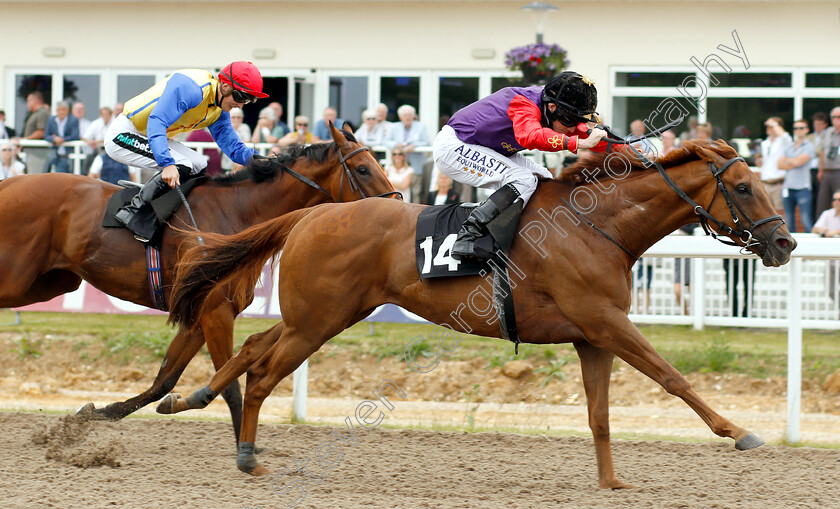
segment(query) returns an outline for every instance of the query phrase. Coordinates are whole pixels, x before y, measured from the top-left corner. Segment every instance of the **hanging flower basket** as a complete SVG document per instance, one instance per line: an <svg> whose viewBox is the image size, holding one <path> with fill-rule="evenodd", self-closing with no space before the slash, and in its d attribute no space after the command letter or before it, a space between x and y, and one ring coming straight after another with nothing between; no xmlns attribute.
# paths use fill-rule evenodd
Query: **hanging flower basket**
<svg viewBox="0 0 840 509"><path fill-rule="evenodd" d="M517 70L522 72L524 81L528 84L544 84L554 75L566 69L569 64L566 51L557 44L534 43L529 45L513 48L505 54L505 64L511 70Z"/></svg>

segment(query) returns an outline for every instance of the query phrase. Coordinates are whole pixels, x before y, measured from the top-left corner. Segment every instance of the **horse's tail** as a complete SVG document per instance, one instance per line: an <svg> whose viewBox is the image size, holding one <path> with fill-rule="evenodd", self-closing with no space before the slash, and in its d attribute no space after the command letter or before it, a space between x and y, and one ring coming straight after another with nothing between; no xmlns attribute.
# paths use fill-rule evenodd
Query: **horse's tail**
<svg viewBox="0 0 840 509"><path fill-rule="evenodd" d="M183 326L195 326L206 298L213 289L222 284L231 284L229 298L236 303L245 303L257 282L268 259L277 254L283 247L289 234L296 224L315 209L307 208L294 211L279 217L251 227L235 235L225 235L201 232L205 244L192 245L180 258L177 268L169 303L169 322Z"/></svg>

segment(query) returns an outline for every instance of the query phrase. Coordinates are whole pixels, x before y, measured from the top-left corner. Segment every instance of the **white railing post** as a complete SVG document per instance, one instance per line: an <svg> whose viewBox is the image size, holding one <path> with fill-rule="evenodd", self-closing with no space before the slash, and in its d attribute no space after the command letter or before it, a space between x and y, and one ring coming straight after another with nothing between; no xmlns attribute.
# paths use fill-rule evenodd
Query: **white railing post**
<svg viewBox="0 0 840 509"><path fill-rule="evenodd" d="M788 322L788 352L787 395L787 416L786 439L788 443L798 443L800 427L802 363L802 304L801 293L802 259L794 256L790 263L790 274L787 304Z"/></svg>
<svg viewBox="0 0 840 509"><path fill-rule="evenodd" d="M704 327L704 321L706 309L705 304L706 297L705 292L705 258L693 258L691 261L691 285L690 285L692 300L692 304L693 326L694 330L702 330Z"/></svg>
<svg viewBox="0 0 840 509"><path fill-rule="evenodd" d="M308 358L294 371L293 378L293 422L303 422L306 420L307 406L308 377Z"/></svg>
<svg viewBox="0 0 840 509"><path fill-rule="evenodd" d="M80 141L73 143L73 152L72 156L73 162L73 173L77 175L81 175L81 166L82 168L81 160L83 156L81 149L81 144L84 143Z"/></svg>

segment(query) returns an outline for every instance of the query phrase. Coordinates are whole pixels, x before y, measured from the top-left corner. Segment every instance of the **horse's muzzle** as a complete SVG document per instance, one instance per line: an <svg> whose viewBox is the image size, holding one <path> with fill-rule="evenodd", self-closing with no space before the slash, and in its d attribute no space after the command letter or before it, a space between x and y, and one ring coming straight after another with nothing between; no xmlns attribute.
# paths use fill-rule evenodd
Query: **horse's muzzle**
<svg viewBox="0 0 840 509"><path fill-rule="evenodd" d="M785 226L783 226L774 232L768 240L763 254L761 255L763 264L768 267L777 267L785 264L789 262L792 251L796 248L797 243Z"/></svg>

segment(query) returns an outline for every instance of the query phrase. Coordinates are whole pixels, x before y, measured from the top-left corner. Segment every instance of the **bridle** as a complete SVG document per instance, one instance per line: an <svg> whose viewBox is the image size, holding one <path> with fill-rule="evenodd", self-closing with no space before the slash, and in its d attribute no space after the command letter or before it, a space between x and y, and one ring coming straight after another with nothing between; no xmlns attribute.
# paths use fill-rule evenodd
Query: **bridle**
<svg viewBox="0 0 840 509"><path fill-rule="evenodd" d="M754 230L760 226L775 221L780 221L767 236L768 240L785 222L782 216L777 214L754 222L734 199L722 180L721 175L736 162L745 162L743 157L737 156L726 161L718 168L712 162L708 163L710 171L717 181L716 191L706 209L695 202L681 189L672 180L658 162L654 162L658 171L665 181L681 198L692 206L705 233L721 243L741 248L741 254L749 254L750 248L755 247L759 250L760 257L764 255L768 246L768 241L758 241L753 234ZM730 212L735 228L730 227L713 216L709 211L719 192L722 195ZM733 235L739 240L740 244L720 235ZM742 224L739 215L743 217L746 225ZM713 224L717 231L710 227L709 223Z"/></svg>
<svg viewBox="0 0 840 509"><path fill-rule="evenodd" d="M754 237L753 232L759 226L775 221L779 221L767 237L768 240L785 222L782 216L777 214L754 222L734 199L722 180L721 175L736 162L745 162L743 157L738 156L725 161L720 167L716 167L713 162L708 163L710 171L717 181L715 193L706 209L694 201L673 181L659 162L650 160L638 151L630 156L640 160L645 167L655 166L663 179L676 194L691 206L706 234L722 243L742 248L740 254L750 254L750 248L756 247L761 257L765 254L770 241L760 241ZM615 145L628 145L659 134L672 127L673 122L655 131L630 140L623 140L610 131L609 126L596 126L605 130L610 137L601 138L608 143L608 151ZM712 215L709 211L719 192L722 195L730 212L735 228L730 227ZM602 230L597 229L626 252L631 253ZM722 236L736 236L739 242L734 242ZM739 214L745 219L746 227L742 223ZM711 228L710 223L716 228Z"/></svg>
<svg viewBox="0 0 840 509"><path fill-rule="evenodd" d="M348 160L358 153L371 150L366 146L360 146L345 156L339 148L339 159L343 168L343 173L340 182L340 191L338 203L342 201L344 177L346 174L351 189L361 194L363 198L368 198L368 196L347 164ZM385 197L393 195L397 195L403 200L402 194L397 191L392 191L373 196L376 197Z"/></svg>
<svg viewBox="0 0 840 509"><path fill-rule="evenodd" d="M355 149L345 156L338 146L339 156L339 160L342 165L342 174L340 178L339 197L335 197L328 191L320 185L308 178L286 167L284 169L288 174L306 184L322 192L331 198L334 202L343 203L343 195L344 179L346 175L350 188L361 194L364 199L369 197L349 167L347 161L355 155L362 152L370 150L369 147L362 146ZM385 197L393 195L397 195L402 199L402 194L397 191L392 191L376 195L373 197Z"/></svg>

